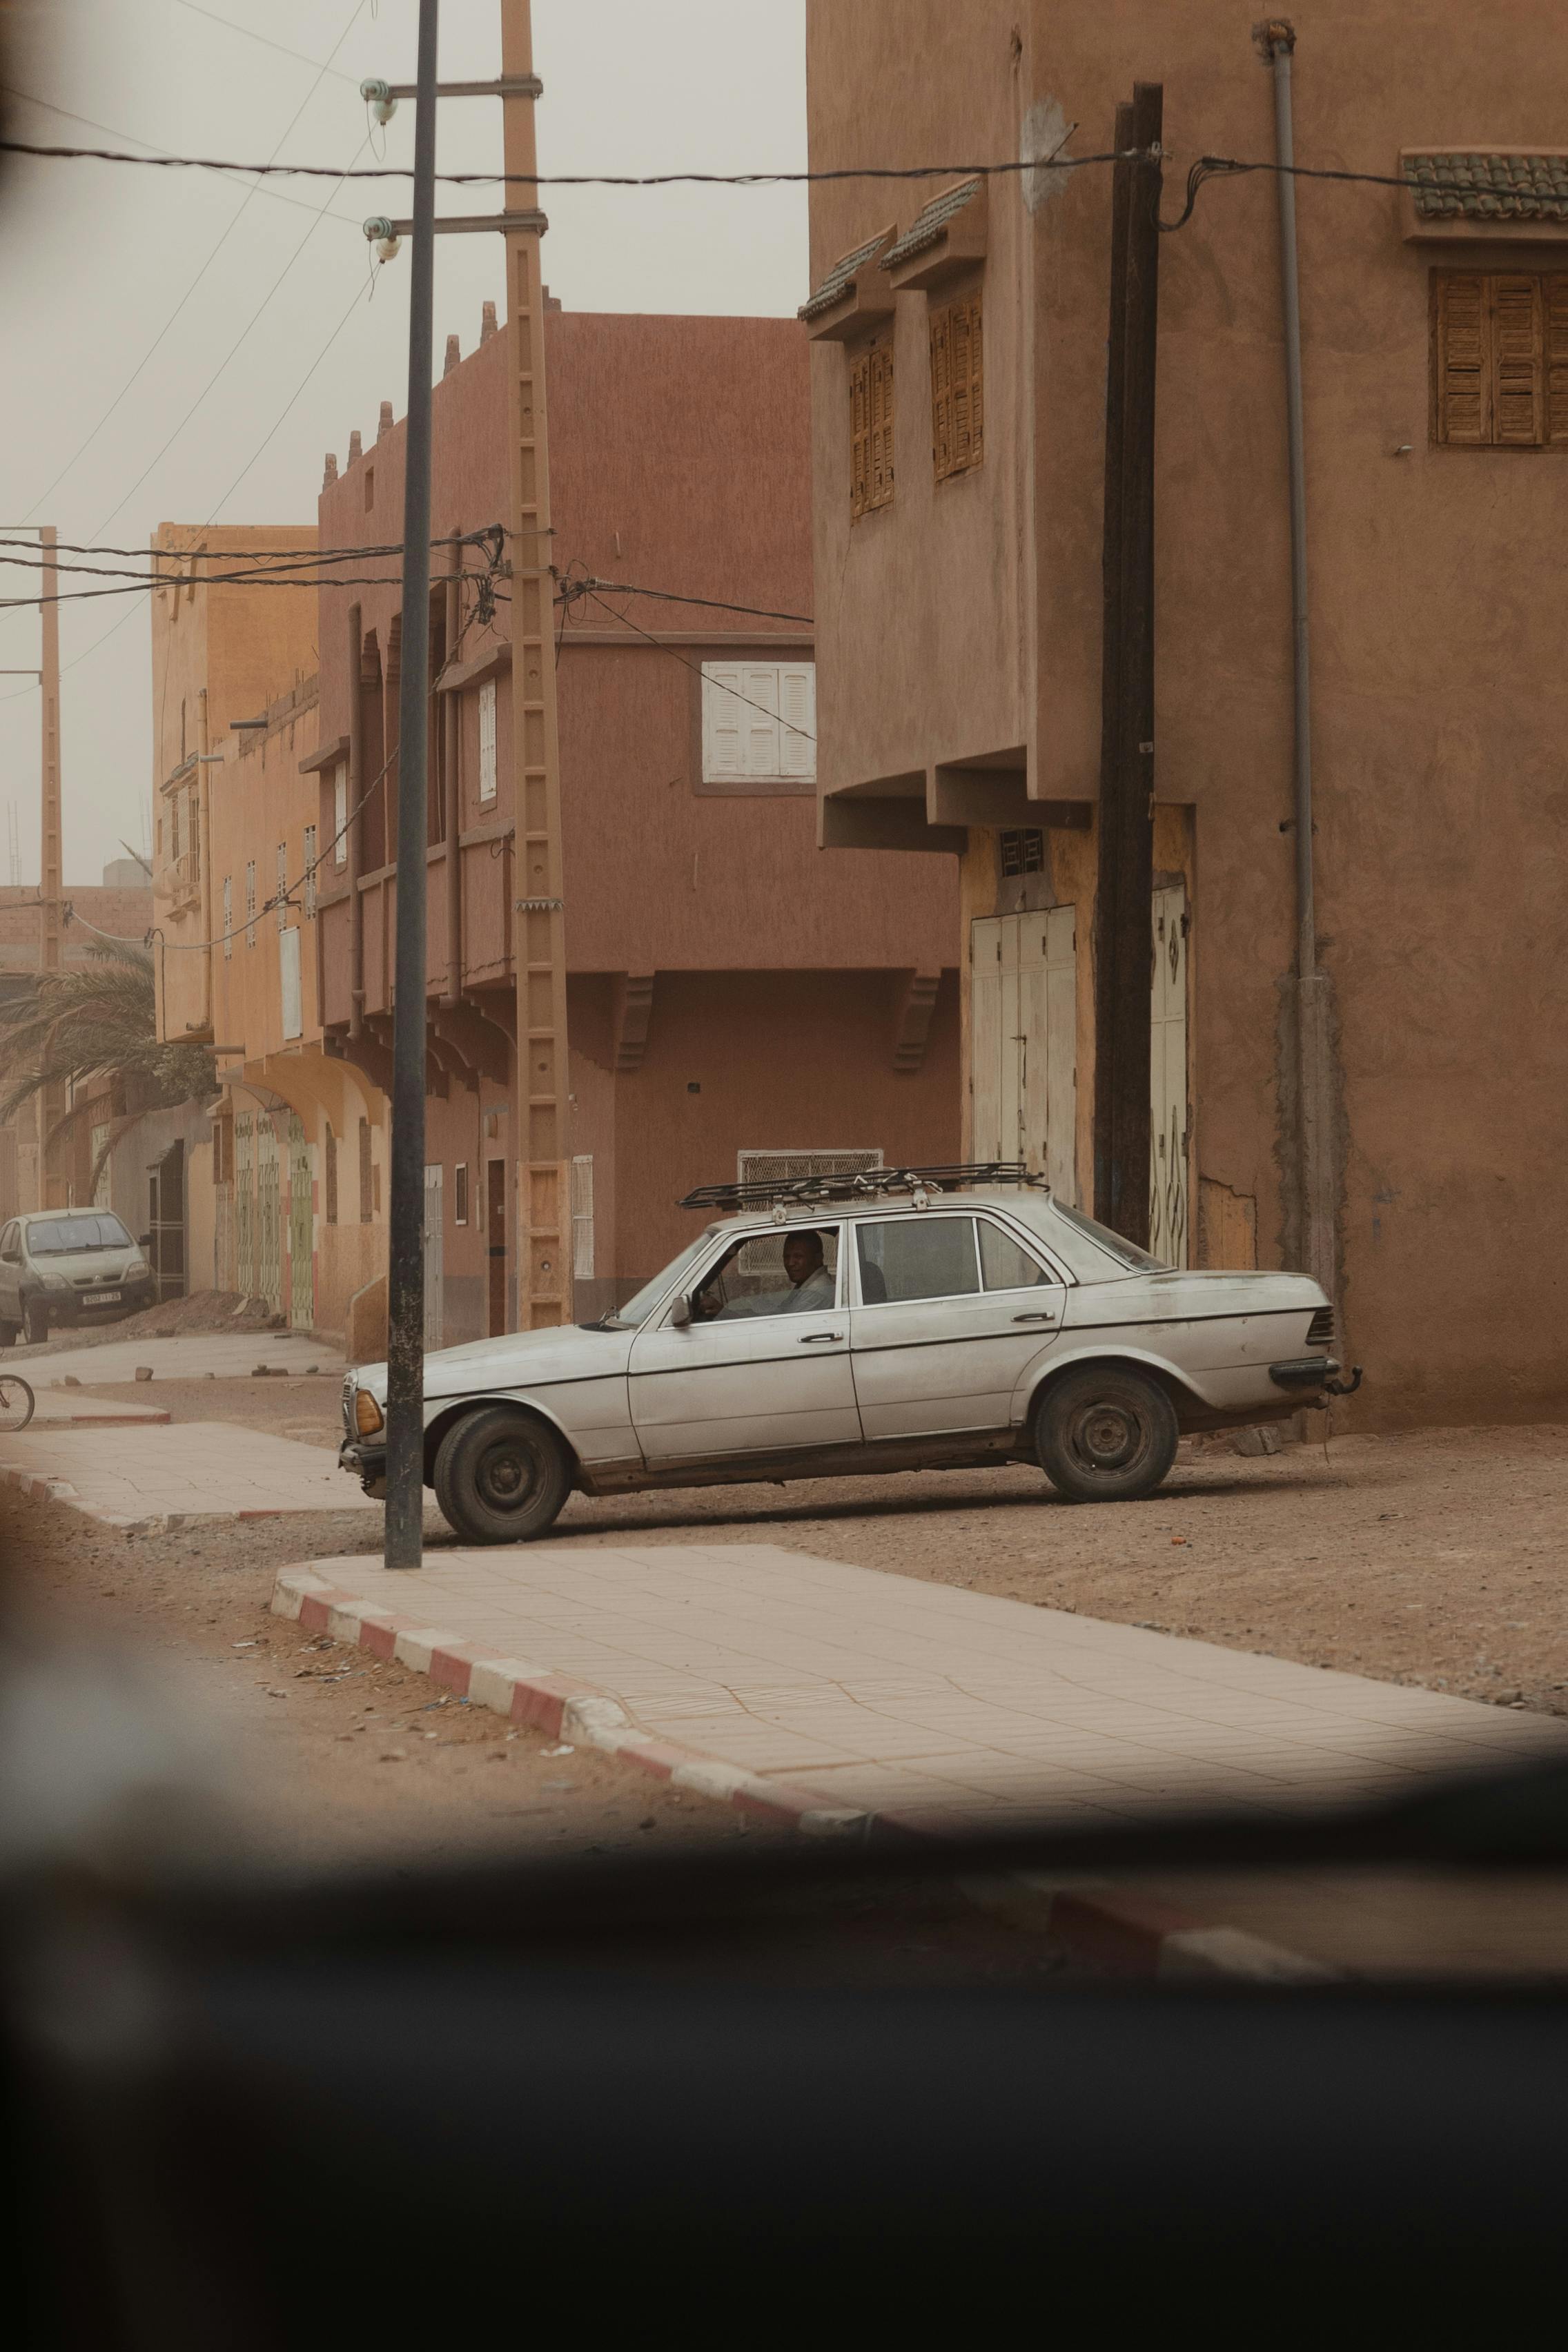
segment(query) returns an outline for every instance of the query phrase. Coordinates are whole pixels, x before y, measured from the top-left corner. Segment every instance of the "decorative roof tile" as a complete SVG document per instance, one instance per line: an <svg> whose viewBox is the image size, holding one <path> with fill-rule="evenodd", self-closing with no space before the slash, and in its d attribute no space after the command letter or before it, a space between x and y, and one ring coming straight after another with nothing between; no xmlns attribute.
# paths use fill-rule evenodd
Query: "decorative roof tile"
<svg viewBox="0 0 1568 2352"><path fill-rule="evenodd" d="M1412 184L1416 216L1421 220L1463 219L1479 222L1531 221L1568 223L1568 154L1443 151L1435 152L1405 152L1401 165Z"/></svg>
<svg viewBox="0 0 1568 2352"><path fill-rule="evenodd" d="M810 320L832 308L849 289L858 273L870 262L886 242L891 232L884 228L863 245L836 262L821 284L800 308L796 315L803 320Z"/></svg>
<svg viewBox="0 0 1568 2352"><path fill-rule="evenodd" d="M943 191L922 208L908 230L890 246L879 266L885 270L891 270L918 253L935 244L957 215L980 192L982 182L977 177Z"/></svg>

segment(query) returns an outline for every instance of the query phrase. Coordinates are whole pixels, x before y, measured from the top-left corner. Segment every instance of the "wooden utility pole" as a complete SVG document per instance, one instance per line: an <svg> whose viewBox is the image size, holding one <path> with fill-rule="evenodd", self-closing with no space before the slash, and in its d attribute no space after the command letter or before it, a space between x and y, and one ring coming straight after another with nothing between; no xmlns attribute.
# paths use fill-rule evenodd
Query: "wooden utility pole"
<svg viewBox="0 0 1568 2352"><path fill-rule="evenodd" d="M1095 939L1094 1200L1096 1216L1128 1239L1147 1247L1150 1232L1152 944L1154 782L1154 444L1162 85L1140 83L1116 114L1115 149L1150 159L1118 162L1113 169L1110 308L1108 354L1104 504L1102 716Z"/></svg>
<svg viewBox="0 0 1568 2352"><path fill-rule="evenodd" d="M58 589L57 530L45 526L39 530L43 555L41 623L41 843L40 970L43 974L58 973L62 966L63 887L60 726L60 672ZM68 1108L64 1087L49 1086L38 1097L39 1140L38 1176L39 1204L47 1209L68 1206L65 1146L47 1140Z"/></svg>
<svg viewBox="0 0 1568 2352"><path fill-rule="evenodd" d="M573 1312L568 1142L569 1074L559 753L553 642L541 219L539 225L510 228L505 235L511 508L511 719L515 834L513 933L516 992L517 1327L524 1329L568 1323ZM505 207L510 214L537 205L534 96L510 92L503 97ZM532 74L531 0L501 0L502 80Z"/></svg>

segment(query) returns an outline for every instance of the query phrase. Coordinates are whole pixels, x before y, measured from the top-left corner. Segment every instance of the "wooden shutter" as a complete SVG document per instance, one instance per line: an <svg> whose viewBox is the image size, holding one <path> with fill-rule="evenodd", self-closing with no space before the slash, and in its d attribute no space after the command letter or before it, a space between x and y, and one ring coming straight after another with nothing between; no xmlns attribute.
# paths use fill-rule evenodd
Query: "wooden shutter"
<svg viewBox="0 0 1568 2352"><path fill-rule="evenodd" d="M780 716L779 744L781 776L811 779L816 773L815 665L810 662L782 666L779 672L778 705Z"/></svg>
<svg viewBox="0 0 1568 2352"><path fill-rule="evenodd" d="M1489 309L1486 278L1478 273L1445 273L1436 278L1434 327L1435 409L1435 440L1447 446L1485 446L1491 441Z"/></svg>
<svg viewBox="0 0 1568 2352"><path fill-rule="evenodd" d="M703 777L705 782L738 782L745 772L741 720L744 708L737 697L743 690L739 665L703 665Z"/></svg>
<svg viewBox="0 0 1568 2352"><path fill-rule="evenodd" d="M851 359L849 372L851 424L850 428L850 506L852 520L863 513L867 506L870 467L870 353L868 350Z"/></svg>
<svg viewBox="0 0 1568 2352"><path fill-rule="evenodd" d="M970 1072L971 1119L970 1154L979 1160L1004 1158L1002 1123L1003 994L1001 963L1002 919L985 918L972 921L970 987L971 1036Z"/></svg>
<svg viewBox="0 0 1568 2352"><path fill-rule="evenodd" d="M866 505L878 508L890 501L894 489L894 396L893 355L890 344L873 345L869 352L869 472Z"/></svg>
<svg viewBox="0 0 1568 2352"><path fill-rule="evenodd" d="M931 346L933 462L935 478L941 480L952 469L952 310L942 309L932 312L931 320Z"/></svg>
<svg viewBox="0 0 1568 2352"><path fill-rule="evenodd" d="M1543 438L1544 343L1542 312L1542 284L1539 275L1500 275L1492 280L1492 343L1494 375L1493 412L1495 442L1500 446L1538 446Z"/></svg>
<svg viewBox="0 0 1568 2352"><path fill-rule="evenodd" d="M779 731L777 716L778 667L748 665L740 673L740 693L745 699L737 703L743 744L743 774L750 779L771 779L780 776Z"/></svg>
<svg viewBox="0 0 1568 2352"><path fill-rule="evenodd" d="M1544 279L1545 376L1544 408L1544 438L1550 446L1568 446L1568 274L1553 273Z"/></svg>

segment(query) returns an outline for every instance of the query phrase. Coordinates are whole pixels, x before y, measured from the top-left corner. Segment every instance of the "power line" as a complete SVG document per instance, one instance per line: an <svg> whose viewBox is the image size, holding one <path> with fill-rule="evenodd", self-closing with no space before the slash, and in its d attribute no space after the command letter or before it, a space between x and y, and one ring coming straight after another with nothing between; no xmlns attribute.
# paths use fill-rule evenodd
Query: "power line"
<svg viewBox="0 0 1568 2352"><path fill-rule="evenodd" d="M329 63L324 64L250 28L198 5L198 0L177 0L177 4L235 34L267 47L297 61L318 69L319 75L331 74L358 89L357 79ZM335 57L341 39L331 54Z"/></svg>
<svg viewBox="0 0 1568 2352"><path fill-rule="evenodd" d="M450 185L658 187L676 185L761 186L806 184L851 181L921 181L933 179L1002 178L1035 172L1067 171L1122 162L1147 165L1171 159L1171 151L1128 149L1079 156L899 166L850 166L815 170L733 173L676 172L652 174L437 173L437 182ZM0 139L0 149L41 159L91 160L160 168L175 167L264 176L306 176L363 181L411 176L412 167L382 164L338 173L336 167L274 163L253 164L228 159L159 154L134 155L108 150L42 145ZM1261 172L1305 179L1436 193L1473 194L1472 180L1426 173L1391 174L1219 156L1199 158L1205 175Z"/></svg>
<svg viewBox="0 0 1568 2352"><path fill-rule="evenodd" d="M145 560L150 554L167 553L199 556L210 561L272 562L307 559L322 562L368 559L403 554L404 541L357 545L336 549L313 547L266 549L192 547L188 549L102 546L95 542L79 543L58 541L56 545L61 553L118 555ZM499 531L504 538L513 535L498 523L464 534L453 534L431 539L432 548L493 541ZM0 535L0 547L36 548L36 540ZM24 562L30 558L0 558L0 562ZM79 568L61 565L60 569Z"/></svg>
<svg viewBox="0 0 1568 2352"><path fill-rule="evenodd" d="M777 611L700 596L688 595L594 578L565 582L555 601L568 604L592 591L624 593L688 605L814 625L812 616Z"/></svg>
<svg viewBox="0 0 1568 2352"><path fill-rule="evenodd" d="M132 373L74 454L27 510L29 517L37 513L89 446L135 384L195 294L196 289L248 205L254 186L237 208L183 295ZM277 142L267 167L269 171L314 95L328 68L321 68ZM363 0L356 1L331 55L335 56L363 11ZM163 151L156 151L143 161L162 163L171 160Z"/></svg>
<svg viewBox="0 0 1568 2352"><path fill-rule="evenodd" d="M619 614L591 589L583 592L613 618L677 661L708 685L714 687L764 715L780 726L815 744L817 739L813 733L784 719L780 712L770 710L723 681L706 675L700 666L687 659L678 649L668 645L623 614Z"/></svg>
<svg viewBox="0 0 1568 2352"><path fill-rule="evenodd" d="M161 547L135 550L72 549L73 552L117 553L156 561L161 555L214 562L231 560L254 567L238 572L203 572L187 575L130 570L127 566L56 562L37 554L0 555L0 565L126 579L158 586L221 581L277 579L289 585L300 565L397 557L405 552L402 542L333 550L262 551ZM499 526L431 540L432 548L494 544ZM32 542L0 537L0 548L31 546ZM331 584L329 576L319 584Z"/></svg>

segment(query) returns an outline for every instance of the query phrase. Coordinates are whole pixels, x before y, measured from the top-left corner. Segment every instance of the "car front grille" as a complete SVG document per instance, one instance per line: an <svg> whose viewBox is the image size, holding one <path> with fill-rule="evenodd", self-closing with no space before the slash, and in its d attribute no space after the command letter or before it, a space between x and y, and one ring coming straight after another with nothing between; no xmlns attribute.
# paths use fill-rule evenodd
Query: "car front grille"
<svg viewBox="0 0 1568 2352"><path fill-rule="evenodd" d="M1332 1346L1335 1336L1334 1310L1331 1306L1325 1306L1315 1311L1310 1322L1306 1337L1308 1346Z"/></svg>

